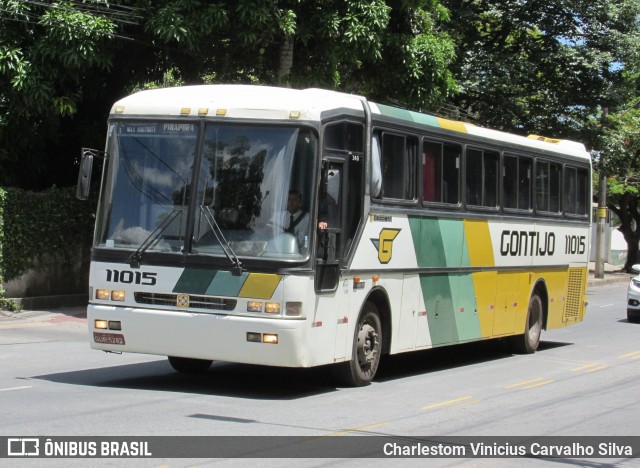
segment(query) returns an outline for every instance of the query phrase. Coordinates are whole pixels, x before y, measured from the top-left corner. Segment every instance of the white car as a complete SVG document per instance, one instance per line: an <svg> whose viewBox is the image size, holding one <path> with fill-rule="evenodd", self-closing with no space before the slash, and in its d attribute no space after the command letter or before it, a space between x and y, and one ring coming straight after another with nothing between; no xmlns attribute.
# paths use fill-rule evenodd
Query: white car
<svg viewBox="0 0 640 468"><path fill-rule="evenodd" d="M630 280L627 297L627 317L629 322L633 322L635 323L640 322L640 274L639 274ZM633 272L640 273L640 263L632 266Z"/></svg>

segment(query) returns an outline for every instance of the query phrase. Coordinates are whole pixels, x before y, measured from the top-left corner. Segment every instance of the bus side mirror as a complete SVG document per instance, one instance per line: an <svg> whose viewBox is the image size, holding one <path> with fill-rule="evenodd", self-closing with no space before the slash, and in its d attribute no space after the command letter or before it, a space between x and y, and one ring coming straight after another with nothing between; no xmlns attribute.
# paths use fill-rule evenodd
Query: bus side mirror
<svg viewBox="0 0 640 468"><path fill-rule="evenodd" d="M81 200L87 200L90 190L93 161L95 155L96 156L98 151L86 148L82 148L80 167L77 186L76 197Z"/></svg>

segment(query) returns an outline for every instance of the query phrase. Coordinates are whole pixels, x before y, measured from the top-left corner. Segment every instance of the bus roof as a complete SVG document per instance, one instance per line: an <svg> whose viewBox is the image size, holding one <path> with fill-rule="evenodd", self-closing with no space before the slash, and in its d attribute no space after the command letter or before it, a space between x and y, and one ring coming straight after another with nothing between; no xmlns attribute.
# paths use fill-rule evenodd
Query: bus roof
<svg viewBox="0 0 640 468"><path fill-rule="evenodd" d="M136 93L122 99L115 103L111 110L111 115L148 116L217 116L231 118L320 121L323 112L341 109L363 112L362 97L356 95L314 88L301 90L263 86L247 85L197 85L191 86L147 90ZM573 141L547 138L534 135L527 137L489 129L460 121L455 121L376 103L368 102L373 114L398 119L409 123L429 126L491 140L542 150L566 154L587 159L591 158L583 144Z"/></svg>

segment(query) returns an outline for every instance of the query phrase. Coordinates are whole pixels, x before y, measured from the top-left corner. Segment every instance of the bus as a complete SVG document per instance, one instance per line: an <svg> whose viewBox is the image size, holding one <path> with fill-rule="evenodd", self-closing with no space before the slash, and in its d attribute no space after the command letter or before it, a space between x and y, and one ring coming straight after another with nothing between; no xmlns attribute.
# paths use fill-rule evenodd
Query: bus
<svg viewBox="0 0 640 468"><path fill-rule="evenodd" d="M105 151L83 149L77 197L87 198L94 158L104 158L90 271L88 315L90 347L98 350L167 356L176 372L205 373L213 361L303 368L328 365L343 385L364 386L374 380L381 356L481 340L504 339L516 353L535 353L542 332L580 322L585 314L591 208L591 159L583 144L537 136L520 136L376 103L360 96L319 89L298 90L246 85L202 85L141 91L114 103L109 116Z"/></svg>

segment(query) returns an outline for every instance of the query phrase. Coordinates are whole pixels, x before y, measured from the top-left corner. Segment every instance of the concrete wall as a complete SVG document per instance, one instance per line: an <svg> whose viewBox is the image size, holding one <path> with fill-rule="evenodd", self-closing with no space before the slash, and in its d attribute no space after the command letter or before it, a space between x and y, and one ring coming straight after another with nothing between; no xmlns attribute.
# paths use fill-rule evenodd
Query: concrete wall
<svg viewBox="0 0 640 468"><path fill-rule="evenodd" d="M30 309L34 307L58 307L87 304L90 256L90 251L88 247L77 246L71 253L68 261L62 262L49 258L44 259L33 269L28 271L23 275L4 284L6 298L19 298L23 308Z"/></svg>

